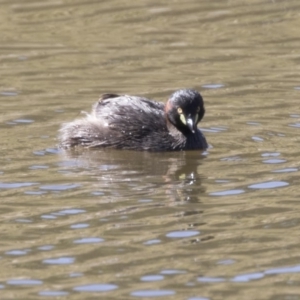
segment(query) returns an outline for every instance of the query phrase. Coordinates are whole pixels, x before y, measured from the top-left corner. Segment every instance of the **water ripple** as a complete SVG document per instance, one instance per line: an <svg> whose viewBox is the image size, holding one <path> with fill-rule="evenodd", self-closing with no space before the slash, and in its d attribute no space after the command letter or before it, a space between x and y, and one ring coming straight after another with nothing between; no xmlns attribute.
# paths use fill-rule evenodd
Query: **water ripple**
<svg viewBox="0 0 300 300"><path fill-rule="evenodd" d="M262 273L250 273L248 274L244 274L236 276L235 277L231 279L231 281L236 282L248 282L254 280L260 279L264 277L264 274Z"/></svg>
<svg viewBox="0 0 300 300"><path fill-rule="evenodd" d="M217 283L221 282L224 282L225 280L224 278L218 277L199 277L198 276L197 281L201 282L214 283L219 282Z"/></svg>
<svg viewBox="0 0 300 300"><path fill-rule="evenodd" d="M164 269L166 270L162 270L160 273L160 274L167 275L173 275L182 274L186 274L187 272L183 270L171 269Z"/></svg>
<svg viewBox="0 0 300 300"><path fill-rule="evenodd" d="M227 279L233 282L247 282L264 278L267 275L274 275L287 274L300 273L300 265L294 265L296 266L285 267L281 267L269 269L261 272L257 272L241 274L237 275L232 278ZM218 283L226 281L226 279L221 277L208 277L202 276L197 278L197 281L200 282L214 283Z"/></svg>
<svg viewBox="0 0 300 300"><path fill-rule="evenodd" d="M90 284L88 285L84 285L73 288L74 291L83 292L105 292L114 290L118 288L118 286L113 284Z"/></svg>
<svg viewBox="0 0 300 300"><path fill-rule="evenodd" d="M22 256L27 254L27 253L31 251L27 249L28 250L11 250L4 253L7 255Z"/></svg>
<svg viewBox="0 0 300 300"><path fill-rule="evenodd" d="M275 268L265 271L265 274L271 275L274 274L287 274L296 273L300 273L300 265L294 265L296 266L286 267Z"/></svg>
<svg viewBox="0 0 300 300"><path fill-rule="evenodd" d="M43 263L47 264L56 265L62 265L73 264L75 260L75 258L73 257L59 257L57 258L47 259L43 260Z"/></svg>
<svg viewBox="0 0 300 300"><path fill-rule="evenodd" d="M280 156L280 153L278 152L264 152L266 153L262 153L261 156L264 157L275 157Z"/></svg>
<svg viewBox="0 0 300 300"><path fill-rule="evenodd" d="M267 159L269 160L264 160L263 163L270 164L278 164L286 162L286 160L284 159Z"/></svg>
<svg viewBox="0 0 300 300"><path fill-rule="evenodd" d="M57 211L57 215L74 215L84 213L87 211L82 209L77 209L73 208L75 209L68 209L62 210L58 212ZM55 214L54 212L53 214Z"/></svg>
<svg viewBox="0 0 300 300"><path fill-rule="evenodd" d="M40 291L39 294L41 296L58 297L60 297L69 295L69 293L64 291L53 291L49 290L47 291Z"/></svg>
<svg viewBox="0 0 300 300"><path fill-rule="evenodd" d="M151 239L153 240L149 240L145 242L144 241L144 245L153 245L161 243L161 240L157 239Z"/></svg>
<svg viewBox="0 0 300 300"><path fill-rule="evenodd" d="M80 184L57 184L53 185L45 185L38 187L42 190L53 191L66 191L72 189L77 188L81 186Z"/></svg>
<svg viewBox="0 0 300 300"><path fill-rule="evenodd" d="M175 295L175 292L172 290L138 290L140 291L135 291L131 293L132 296L139 297L157 297L168 296Z"/></svg>
<svg viewBox="0 0 300 300"><path fill-rule="evenodd" d="M17 188L33 186L33 185L37 185L39 183L31 182L15 183L6 183L0 182L0 189L13 189Z"/></svg>
<svg viewBox="0 0 300 300"><path fill-rule="evenodd" d="M287 168L283 169L280 169L271 171L274 173L284 173L297 172L298 170L298 168Z"/></svg>
<svg viewBox="0 0 300 300"><path fill-rule="evenodd" d="M141 281L160 281L164 279L164 276L160 275L146 275L141 277Z"/></svg>
<svg viewBox="0 0 300 300"><path fill-rule="evenodd" d="M34 120L30 119L17 119L10 121L17 124L32 124L30 123L36 122Z"/></svg>
<svg viewBox="0 0 300 300"><path fill-rule="evenodd" d="M221 88L225 86L224 84L206 84L201 86L204 88L209 89L217 89Z"/></svg>
<svg viewBox="0 0 300 300"><path fill-rule="evenodd" d="M19 92L13 91L2 91L1 93L0 91L0 96L6 96L10 97L14 96L18 96Z"/></svg>
<svg viewBox="0 0 300 300"><path fill-rule="evenodd" d="M238 195L246 192L244 191L246 190L240 189L233 189L229 190L224 190L222 191L209 193L209 195L214 196L223 196Z"/></svg>
<svg viewBox="0 0 300 300"><path fill-rule="evenodd" d="M271 189L275 188L288 186L289 184L288 182L280 181L267 181L269 182L265 182L249 185L248 188L253 189Z"/></svg>
<svg viewBox="0 0 300 300"><path fill-rule="evenodd" d="M74 241L75 244L84 244L99 243L104 241L105 240L101 238L91 237L89 238L83 238L75 240Z"/></svg>
<svg viewBox="0 0 300 300"><path fill-rule="evenodd" d="M265 140L264 139L260 137L256 136L253 136L252 139L253 140L257 142L261 142Z"/></svg>
<svg viewBox="0 0 300 300"><path fill-rule="evenodd" d="M10 279L12 280L8 280L6 283L9 285L39 285L43 284L43 281L39 280L29 279Z"/></svg>
<svg viewBox="0 0 300 300"><path fill-rule="evenodd" d="M169 233L165 235L170 238L185 238L195 236L200 234L200 232L199 231L187 230L185 231L177 231L169 232Z"/></svg>
<svg viewBox="0 0 300 300"><path fill-rule="evenodd" d="M79 229L88 228L90 225L86 223L77 223L79 224L74 224L70 226L70 228L75 229Z"/></svg>

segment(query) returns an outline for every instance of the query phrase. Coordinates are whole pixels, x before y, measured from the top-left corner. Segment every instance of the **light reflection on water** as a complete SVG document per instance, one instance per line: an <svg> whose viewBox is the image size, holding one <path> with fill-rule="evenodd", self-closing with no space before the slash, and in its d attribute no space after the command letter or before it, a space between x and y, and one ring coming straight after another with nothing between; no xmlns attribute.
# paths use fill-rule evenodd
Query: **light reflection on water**
<svg viewBox="0 0 300 300"><path fill-rule="evenodd" d="M0 286L2 298L66 298L98 297L120 299L149 297L196 300L219 299L251 299L258 294L265 299L286 299L299 290L299 163L298 146L299 114L298 51L300 47L298 24L299 4L295 1L254 1L250 3L238 1L169 1L133 3L129 1L87 2L17 1L1 3L0 72L0 136L1 142L0 193L1 271ZM181 87L192 87L200 90L205 100L206 114L200 126L211 145L206 152L150 153L106 150L61 152L56 147L56 137L59 124L79 117L82 110L88 110L101 94L107 92L138 94L164 101L170 93Z"/></svg>
<svg viewBox="0 0 300 300"><path fill-rule="evenodd" d="M270 269L263 272L252 273L244 274L237 275L232 278L226 279L227 278L215 277L199 277L197 280L200 282L214 283L218 283L226 281L239 282L248 282L254 280L258 280L263 278L268 275L278 275L285 274L300 273L300 265L294 265L296 266L287 267L283 267L274 269Z"/></svg>
<svg viewBox="0 0 300 300"><path fill-rule="evenodd" d="M117 285L109 284L92 284L88 285L78 286L74 288L74 291L83 292L105 292L113 290L118 288L118 286Z"/></svg>

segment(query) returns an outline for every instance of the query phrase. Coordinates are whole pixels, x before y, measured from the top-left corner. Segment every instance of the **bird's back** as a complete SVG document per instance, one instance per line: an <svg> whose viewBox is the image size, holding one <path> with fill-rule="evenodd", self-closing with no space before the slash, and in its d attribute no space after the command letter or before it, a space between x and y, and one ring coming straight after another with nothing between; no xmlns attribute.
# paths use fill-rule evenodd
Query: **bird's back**
<svg viewBox="0 0 300 300"><path fill-rule="evenodd" d="M124 95L120 96L115 94L105 94L100 99L93 107L91 114L87 114L85 118L76 120L70 123L64 124L61 130L60 138L62 147L67 148L77 145L81 145L87 147L110 147L126 149L159 151L171 146L168 145L170 136L166 123L164 108L164 104L140 97Z"/></svg>

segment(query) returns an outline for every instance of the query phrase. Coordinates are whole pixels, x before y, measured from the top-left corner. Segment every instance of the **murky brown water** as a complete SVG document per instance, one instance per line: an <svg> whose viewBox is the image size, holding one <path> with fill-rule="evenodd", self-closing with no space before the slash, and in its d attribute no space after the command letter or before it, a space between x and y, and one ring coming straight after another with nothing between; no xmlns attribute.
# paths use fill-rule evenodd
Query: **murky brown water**
<svg viewBox="0 0 300 300"><path fill-rule="evenodd" d="M197 300L212 299L300 299L299 175L300 83L299 78L300 44L299 27L300 4L297 0L209 1L114 1L27 1L0 1L0 138L1 142L0 189L0 263L0 299L40 299L44 298L69 299L144 299L151 298ZM174 90L183 87L192 87L200 90L205 100L207 113L201 126L211 146L208 152L149 153L106 150L68 154L58 153L56 146L57 131L61 123L75 119L81 110L88 110L102 92L114 92L136 94L163 100Z"/></svg>

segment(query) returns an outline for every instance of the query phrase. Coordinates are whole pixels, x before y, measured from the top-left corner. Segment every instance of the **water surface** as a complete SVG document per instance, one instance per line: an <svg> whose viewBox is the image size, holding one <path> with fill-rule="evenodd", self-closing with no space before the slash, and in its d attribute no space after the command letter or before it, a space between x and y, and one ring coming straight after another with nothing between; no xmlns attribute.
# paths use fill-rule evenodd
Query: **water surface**
<svg viewBox="0 0 300 300"><path fill-rule="evenodd" d="M299 20L300 6L298 1L189 1L185 3L176 1L67 1L14 1L0 2L0 99L1 103L0 120L1 157L0 174L0 257L1 261L0 290L2 299L97 299L149 299L300 299L299 214L299 174L298 149L300 121L299 98ZM61 123L80 117L80 110L88 111L100 94L108 92L136 94L165 101L170 93L181 87L197 88L204 97L207 113L200 126L211 145L207 152L152 153L110 150L61 152L56 149L57 131Z"/></svg>

